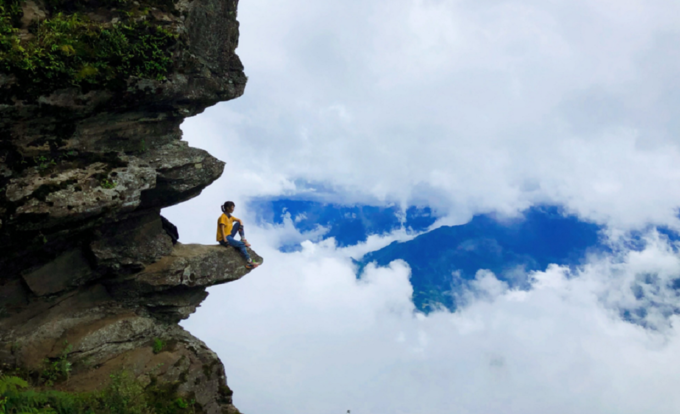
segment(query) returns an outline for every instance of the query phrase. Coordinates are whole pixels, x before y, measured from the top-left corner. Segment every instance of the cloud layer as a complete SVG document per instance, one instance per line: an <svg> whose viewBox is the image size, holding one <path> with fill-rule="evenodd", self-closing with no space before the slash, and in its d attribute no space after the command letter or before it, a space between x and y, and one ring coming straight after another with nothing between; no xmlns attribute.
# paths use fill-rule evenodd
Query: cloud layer
<svg viewBox="0 0 680 414"><path fill-rule="evenodd" d="M680 202L680 192L672 191L680 178L678 143L680 44L677 18L680 6L671 0L507 1L399 0L348 1L260 0L240 4L242 31L239 51L250 78L244 98L222 104L183 124L187 134L195 145L226 155L230 189L242 185L250 196L310 192L346 202L416 204L433 206L452 223L462 223L478 212L499 211L511 214L537 203L560 204L584 218L625 228L638 227L650 222L677 225L676 210Z"/></svg>
<svg viewBox="0 0 680 414"><path fill-rule="evenodd" d="M680 162L680 80L680 3L669 0L390 0L254 0L240 3L241 39L239 51L250 79L244 97L219 105L183 123L187 141L228 162L224 176L198 198L163 212L179 226L182 241L211 243L220 203L230 199L237 203L236 215L245 219L248 239L267 262L242 281L213 288L207 302L185 325L216 350L224 362L238 407L248 413L410 413L636 413L675 414L680 406L680 341L677 325L677 285L680 266L674 248L654 232L648 233L647 247L639 252L626 249L626 231L661 224L678 229ZM365 280L357 281L351 259L412 235L401 232L340 250L331 241L303 243L302 252L280 253L278 246L314 237L298 233L291 224L258 227L246 201L254 197L290 195L340 202L431 206L444 224L462 224L478 213L495 212L512 215L535 204L560 205L583 218L605 225L616 251L610 256L595 257L574 274L556 266L531 274L532 291L516 292L482 269L469 290L460 293L468 305L455 313L414 314L408 266L398 261L385 268L369 268Z"/></svg>
<svg viewBox="0 0 680 414"><path fill-rule="evenodd" d="M481 270L466 295L468 305L454 313L442 311L424 316L413 312L408 266L398 261L385 268L369 267L363 280L357 280L349 256L358 252L334 248L331 240L316 244L307 241L302 252L286 254L263 248L266 264L239 282L214 288L206 302L185 326L215 350L224 361L237 406L245 412L310 413L329 414L350 411L363 414L398 413L584 413L675 413L680 403L679 387L680 339L676 316L661 315L649 304L676 302L671 282L680 275L680 260L666 241L652 233L644 251L621 251L613 257L594 258L575 274L555 265L529 275L534 289L527 291L510 290L490 272ZM651 309L645 321L659 329L653 331L623 320L621 311L644 306ZM661 281L649 296L636 296L635 287L643 274L653 274Z"/></svg>

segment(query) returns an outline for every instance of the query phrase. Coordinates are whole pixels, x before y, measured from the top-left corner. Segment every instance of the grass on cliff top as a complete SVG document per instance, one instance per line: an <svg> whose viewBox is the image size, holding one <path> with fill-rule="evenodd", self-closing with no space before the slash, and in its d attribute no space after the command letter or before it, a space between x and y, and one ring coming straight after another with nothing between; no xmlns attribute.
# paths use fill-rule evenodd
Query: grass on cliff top
<svg viewBox="0 0 680 414"><path fill-rule="evenodd" d="M145 387L125 371L111 376L110 383L101 391L78 393L69 393L41 387L32 387L24 379L14 376L0 376L0 414L22 414L26 413L35 414L194 414L202 412L201 407L193 400L188 401L176 395L176 387L169 385L161 386L153 382Z"/></svg>
<svg viewBox="0 0 680 414"><path fill-rule="evenodd" d="M47 19L32 22L28 29L32 36L23 40L19 36L19 27L22 14L21 7L23 0L0 0L0 73L16 76L18 83L14 90L21 95L32 95L45 94L57 89L74 86L86 89L120 89L126 87L126 80L132 77L162 80L172 67L172 47L176 42L177 36L161 26L150 23L126 18L115 24L105 24L97 23L78 13L66 14L57 12Z"/></svg>

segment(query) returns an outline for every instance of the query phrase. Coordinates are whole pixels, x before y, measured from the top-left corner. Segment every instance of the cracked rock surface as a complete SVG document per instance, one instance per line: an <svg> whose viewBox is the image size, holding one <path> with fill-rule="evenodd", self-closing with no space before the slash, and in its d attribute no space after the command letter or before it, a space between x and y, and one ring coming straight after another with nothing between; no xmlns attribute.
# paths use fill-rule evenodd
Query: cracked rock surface
<svg viewBox="0 0 680 414"><path fill-rule="evenodd" d="M25 306L17 306L11 316L0 319L0 360L5 365L39 370L44 358L59 358L67 342L70 346L68 358L74 369L64 390L90 390L104 384L112 372L123 369L133 373L144 382L152 375L158 380L177 384L179 392L197 401L206 413L237 412L233 406L223 367L217 356L200 341L176 324L190 315L207 295L206 288L212 285L238 280L249 272L240 253L234 249L220 246L188 245L177 243L169 254L139 272L117 277L96 279L67 275L47 285L39 283L43 272L56 273L68 263L76 263L77 274L86 275L87 264L78 251L67 252L58 259L45 265L48 269L40 269L22 276L28 288L23 291ZM161 352L154 353L153 344L157 338L169 345ZM251 252L255 259L262 259Z"/></svg>
<svg viewBox="0 0 680 414"><path fill-rule="evenodd" d="M110 89L95 86L84 90L68 84L35 97L13 95L22 88L16 75L0 72L0 314L0 369L16 367L38 371L45 358L58 358L69 344L67 359L74 365L68 382L59 386L72 391L89 390L104 385L111 373L125 368L143 382L156 381L173 384L179 394L196 400L204 413L237 413L221 362L201 341L182 329L177 322L188 317L207 296L206 287L237 280L249 272L241 255L232 248L177 243L172 224L162 220L159 210L195 197L222 174L225 163L183 141L180 126L185 117L201 113L206 107L243 95L246 81L242 65L235 52L238 42L237 0L176 0L159 9L141 0L137 2L151 11L144 18L177 34L170 72L162 79L127 78L124 88ZM28 38L30 25L57 12L43 0L26 0L19 35ZM86 3L88 18L108 27L116 24L114 13L99 2ZM168 346L156 353L152 345L159 338Z"/></svg>

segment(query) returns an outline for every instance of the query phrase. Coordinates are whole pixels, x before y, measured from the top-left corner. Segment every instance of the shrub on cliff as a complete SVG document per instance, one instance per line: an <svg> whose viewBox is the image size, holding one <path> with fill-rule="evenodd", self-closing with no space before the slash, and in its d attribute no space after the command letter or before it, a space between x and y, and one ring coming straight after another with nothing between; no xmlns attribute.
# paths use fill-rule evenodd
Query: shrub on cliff
<svg viewBox="0 0 680 414"><path fill-rule="evenodd" d="M125 17L114 24L104 24L92 21L86 15L57 13L42 21L35 20L29 27L30 37L21 41L18 32L17 16L21 17L20 0L0 0L0 71L17 77L15 91L43 94L56 89L73 86L89 89L94 88L119 89L125 87L127 78L134 77L162 80L172 67L171 48L176 42L177 36L162 26L132 18L134 13L122 12Z"/></svg>
<svg viewBox="0 0 680 414"><path fill-rule="evenodd" d="M194 414L202 412L200 406L192 400L188 401L174 394L160 390L174 390L173 386L160 388L154 383L145 387L125 371L111 376L110 383L100 391L80 393L71 393L29 386L28 382L18 377L12 376L0 376L0 414L21 414L25 413L38 414Z"/></svg>

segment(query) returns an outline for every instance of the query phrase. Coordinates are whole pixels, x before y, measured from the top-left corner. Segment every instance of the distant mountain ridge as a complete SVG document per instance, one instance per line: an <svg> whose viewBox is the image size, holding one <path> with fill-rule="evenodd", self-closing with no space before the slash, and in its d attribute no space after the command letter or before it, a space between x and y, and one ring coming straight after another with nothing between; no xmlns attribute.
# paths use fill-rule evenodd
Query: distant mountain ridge
<svg viewBox="0 0 680 414"><path fill-rule="evenodd" d="M444 226L405 242L395 242L379 250L367 254L359 262L359 276L368 263L374 262L379 266L385 266L395 260L400 259L408 263L412 271L411 280L414 290L413 300L417 309L427 313L442 305L451 310L456 310L455 292L470 280L474 279L478 270L487 269L495 273L497 277L513 287L528 287L526 272L545 269L551 263L562 265L577 265L584 260L588 252L609 251L608 247L600 243L600 226L582 221L573 216L564 215L557 206L541 206L526 210L522 219L500 222L488 215L476 215L469 223L457 226Z"/></svg>
<svg viewBox="0 0 680 414"><path fill-rule="evenodd" d="M582 221L565 213L561 207L544 205L527 209L520 218L509 220L497 220L492 214L478 215L465 225L441 227L423 234L407 242L395 242L356 261L359 277L368 263L374 262L380 267L398 259L406 261L412 269L411 281L414 291L413 299L418 311L429 312L440 306L456 310L455 295L471 280L479 269L488 269L512 287L529 288L526 272L545 269L549 264L576 265L582 263L588 252L599 252L611 250L600 241L601 226ZM378 207L362 205L346 206L307 200L263 198L252 200L249 204L262 222L282 224L285 216L289 215L296 229L305 234L321 226L329 230L318 239L334 238L339 247L351 246L366 240L369 235L384 235L403 227L414 232L424 232L438 219L432 209L411 207L402 213L397 206ZM280 251L289 252L301 249L298 239L280 247Z"/></svg>

